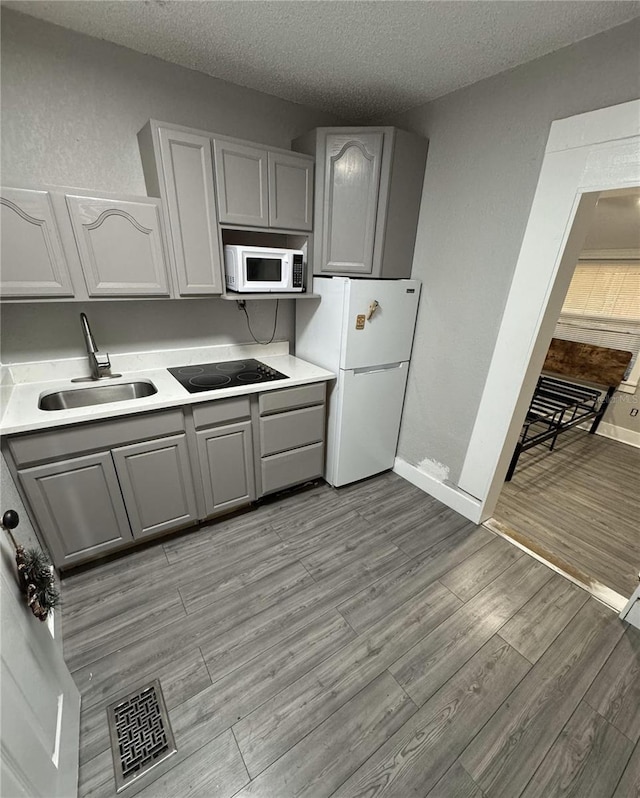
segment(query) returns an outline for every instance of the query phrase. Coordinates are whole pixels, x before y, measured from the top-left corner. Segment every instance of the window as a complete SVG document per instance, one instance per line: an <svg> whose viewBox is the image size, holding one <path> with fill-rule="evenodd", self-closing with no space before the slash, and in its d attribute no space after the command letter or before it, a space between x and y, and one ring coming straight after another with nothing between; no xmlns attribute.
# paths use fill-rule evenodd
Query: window
<svg viewBox="0 0 640 798"><path fill-rule="evenodd" d="M631 351L633 356L621 389L635 391L640 375L640 267L640 261L580 261L576 267L554 334L558 338Z"/></svg>

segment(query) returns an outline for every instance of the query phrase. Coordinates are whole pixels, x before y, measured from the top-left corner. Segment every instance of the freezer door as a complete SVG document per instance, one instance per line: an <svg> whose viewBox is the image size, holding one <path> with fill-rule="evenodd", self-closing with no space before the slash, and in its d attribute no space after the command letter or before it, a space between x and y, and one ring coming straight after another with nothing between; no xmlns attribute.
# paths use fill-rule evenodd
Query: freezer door
<svg viewBox="0 0 640 798"><path fill-rule="evenodd" d="M334 486L341 486L390 469L394 465L409 364L403 362L375 368L345 371L340 371L337 384L330 398L329 425L327 448L327 481Z"/></svg>
<svg viewBox="0 0 640 798"><path fill-rule="evenodd" d="M340 368L349 369L406 361L410 359L420 291L420 282L415 280L361 280L349 279L345 307L342 350Z"/></svg>

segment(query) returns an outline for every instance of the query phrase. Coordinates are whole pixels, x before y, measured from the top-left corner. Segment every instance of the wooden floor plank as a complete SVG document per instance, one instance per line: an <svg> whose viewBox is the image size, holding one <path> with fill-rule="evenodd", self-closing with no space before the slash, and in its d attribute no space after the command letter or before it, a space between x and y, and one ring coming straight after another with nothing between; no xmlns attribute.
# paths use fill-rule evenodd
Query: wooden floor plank
<svg viewBox="0 0 640 798"><path fill-rule="evenodd" d="M614 793L613 798L640 798L640 741L636 746Z"/></svg>
<svg viewBox="0 0 640 798"><path fill-rule="evenodd" d="M138 641L111 653L73 673L74 679L84 697L88 694L92 695L91 701L100 699L104 694L113 694L118 684L129 681L143 671L151 673L179 652L191 647L201 647L244 620L251 618L264 607L275 606L308 587L314 588L313 580L304 569L297 565L285 568L251 585L244 591L240 591L224 598L217 604L168 624L151 637L142 635Z"/></svg>
<svg viewBox="0 0 640 798"><path fill-rule="evenodd" d="M345 646L354 637L354 633L337 612L333 611L321 617L286 640L272 647L215 682L197 695L202 708L215 719L211 728L214 733L220 733L245 717Z"/></svg>
<svg viewBox="0 0 640 798"><path fill-rule="evenodd" d="M354 563L324 579L282 598L277 605L272 606L216 636L202 647L211 677L215 681L272 646L286 639L292 634L368 585L406 560L406 556L399 551L376 548L365 553L363 561Z"/></svg>
<svg viewBox="0 0 640 798"><path fill-rule="evenodd" d="M416 707L389 674L384 672L276 761L238 794L238 798L328 798L345 779L416 711Z"/></svg>
<svg viewBox="0 0 640 798"><path fill-rule="evenodd" d="M640 516L640 449L599 436L577 431L562 435L553 453L542 447L536 447L522 455L512 482L505 483L494 513L494 517L583 572L624 596L630 596L637 584L637 576L640 565L640 538L637 527Z"/></svg>
<svg viewBox="0 0 640 798"><path fill-rule="evenodd" d="M425 798L484 798L482 792L467 773L459 762L456 762L436 785L433 789L429 791Z"/></svg>
<svg viewBox="0 0 640 798"><path fill-rule="evenodd" d="M139 639L141 635L150 636L163 629L171 622L179 622L186 617L186 611L177 589L158 596L149 602L145 600L144 594L136 593L137 603L131 606L129 596L124 600L127 602L126 609L116 595L111 605L114 613L98 622L92 623L92 609L90 604L87 608L87 624L73 634L69 634L64 640L64 656L70 671L76 671Z"/></svg>
<svg viewBox="0 0 640 798"><path fill-rule="evenodd" d="M591 683L623 634L623 626L610 611L590 598L566 631L553 643L502 707L469 745L461 757L462 764L479 786L494 798L512 798L523 790L553 744L557 736L584 696Z"/></svg>
<svg viewBox="0 0 640 798"><path fill-rule="evenodd" d="M583 701L566 725L539 767L523 793L521 798L567 798L572 795L584 798L599 798L612 794L628 761L634 745Z"/></svg>
<svg viewBox="0 0 640 798"><path fill-rule="evenodd" d="M335 794L335 798L363 798L374 795L378 798L397 798L401 796L425 795L448 770L474 735L474 730L485 723L528 671L531 665L505 642L494 637L445 685L365 762Z"/></svg>
<svg viewBox="0 0 640 798"><path fill-rule="evenodd" d="M228 730L171 769L137 794L138 798L175 798L182 795L192 798L230 798L250 780L234 739L232 732Z"/></svg>
<svg viewBox="0 0 640 798"><path fill-rule="evenodd" d="M640 631L629 626L614 651L594 681L586 696L586 701L608 721L635 743L640 739Z"/></svg>
<svg viewBox="0 0 640 798"><path fill-rule="evenodd" d="M559 575L556 575L500 629L500 636L508 642L531 662L535 663L567 625L589 598L589 594Z"/></svg>
<svg viewBox="0 0 640 798"><path fill-rule="evenodd" d="M496 578L524 554L521 550L501 538L495 538L484 547L460 564L447 572L440 581L465 603Z"/></svg>
<svg viewBox="0 0 640 798"><path fill-rule="evenodd" d="M615 770L638 738L637 637L602 606L545 567L390 472L337 490L323 483L261 502L258 506L67 575L63 580L63 633L71 663L85 662L73 674L82 694L79 796L116 798L105 710L108 703L159 677L179 750L166 776L156 771L129 791L146 795L254 795L273 798L386 795L396 798L518 798L525 789L554 793L551 771L564 772L569 788L595 782L605 798L613 798ZM615 791L615 798L640 798L640 756L637 744ZM598 467L584 454L570 500L580 508L594 509L588 486ZM419 718L424 722L393 762L378 757ZM540 468L533 481L539 496L554 499L554 478ZM627 513L630 474L621 472L617 514ZM187 611L174 618L159 610L178 596ZM609 451L608 475L624 470ZM607 760L600 773L586 777L600 756ZM624 538L611 529L614 550ZM389 784L378 778L388 762ZM373 774L372 792L361 792Z"/></svg>
<svg viewBox="0 0 640 798"><path fill-rule="evenodd" d="M219 565L215 562L204 571L192 569L190 574L182 574L179 592L188 614L197 611L203 607L216 603L225 595L241 590L265 577L278 571L285 566L293 564L295 560L287 550L285 544L280 543L265 550L260 550L230 564ZM211 552L215 558L215 550Z"/></svg>
<svg viewBox="0 0 640 798"><path fill-rule="evenodd" d="M472 530L475 525L459 514L449 508L444 508L439 502L425 510L419 507L405 518L406 510L401 516L402 522L388 523L388 528L394 542L411 557L416 557L440 541L448 537L451 533L461 529ZM413 498L410 507L414 504Z"/></svg>
<svg viewBox="0 0 640 798"><path fill-rule="evenodd" d="M390 671L419 707L432 695L472 656L490 639L510 617L548 582L552 575L551 571L530 558L519 558L515 563L475 597L469 604L465 604L393 664Z"/></svg>
<svg viewBox="0 0 640 798"><path fill-rule="evenodd" d="M247 767L252 777L268 766L330 714L348 701L381 673L404 651L444 620L460 602L441 585L435 583L389 616L363 636L358 637L320 665L235 725L234 732Z"/></svg>
<svg viewBox="0 0 640 798"><path fill-rule="evenodd" d="M453 567L483 547L495 537L484 528L470 528L466 527L451 533L448 537L440 541L406 565L382 577L367 588L338 606L339 611L356 631L361 632L368 628L440 577Z"/></svg>

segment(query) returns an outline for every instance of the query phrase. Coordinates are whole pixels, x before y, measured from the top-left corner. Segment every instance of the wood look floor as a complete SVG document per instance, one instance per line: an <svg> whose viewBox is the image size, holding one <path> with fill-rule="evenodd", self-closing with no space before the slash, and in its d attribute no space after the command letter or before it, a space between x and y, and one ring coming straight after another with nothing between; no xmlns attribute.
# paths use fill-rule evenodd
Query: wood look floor
<svg viewBox="0 0 640 798"><path fill-rule="evenodd" d="M566 433L560 437L553 452L543 446L536 447L522 454L512 481L505 484L493 517L532 543L531 548L543 549L551 555L551 561L559 561L595 580L628 598L637 587L640 568L640 449L599 436L577 431Z"/></svg>
<svg viewBox="0 0 640 798"><path fill-rule="evenodd" d="M136 794L145 798L200 796L211 798L372 798L376 796L446 798L632 798L640 797L640 634L593 598L508 542L472 524L392 473L337 491L323 484L63 579L64 653L83 696L80 747L80 796L115 796L105 706L155 677L161 681L178 749L170 769Z"/></svg>

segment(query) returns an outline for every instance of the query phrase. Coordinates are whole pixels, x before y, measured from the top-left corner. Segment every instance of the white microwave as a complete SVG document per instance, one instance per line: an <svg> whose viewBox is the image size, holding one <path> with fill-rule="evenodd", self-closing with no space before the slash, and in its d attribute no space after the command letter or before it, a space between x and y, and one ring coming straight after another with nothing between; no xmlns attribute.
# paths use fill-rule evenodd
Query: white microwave
<svg viewBox="0 0 640 798"><path fill-rule="evenodd" d="M226 288L235 292L302 292L304 288L304 254L301 250L283 249L267 247L254 247L242 245L224 245Z"/></svg>

